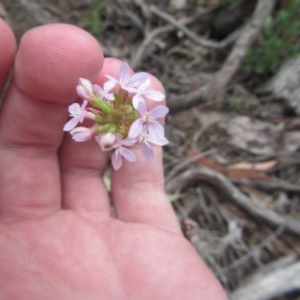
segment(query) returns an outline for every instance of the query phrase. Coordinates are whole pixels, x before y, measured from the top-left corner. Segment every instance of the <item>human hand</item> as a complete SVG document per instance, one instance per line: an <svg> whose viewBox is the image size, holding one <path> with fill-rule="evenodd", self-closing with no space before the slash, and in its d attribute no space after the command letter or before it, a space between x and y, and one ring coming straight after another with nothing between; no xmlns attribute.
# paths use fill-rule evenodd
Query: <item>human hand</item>
<svg viewBox="0 0 300 300"><path fill-rule="evenodd" d="M99 83L104 80L103 74L116 75L121 61L103 58L102 51L96 40L82 30L71 25L55 24L32 29L25 34L15 58L15 42L12 32L0 18L0 90L4 87L10 66L14 63L14 76L0 113L0 300L7 300L55 300L59 299L68 300L103 300L192 299L218 300L227 299L224 291L210 271L181 233L175 215L165 195L162 165L162 149L155 148L155 161L150 164L141 159L134 163L125 163L119 171L112 171L112 196L116 218L111 217L109 197L102 180L102 176L107 163L107 158L94 141L74 144L69 135L63 133L62 129L67 119L67 107L76 97L74 88L80 76ZM151 77L152 87L163 90L157 78Z"/></svg>

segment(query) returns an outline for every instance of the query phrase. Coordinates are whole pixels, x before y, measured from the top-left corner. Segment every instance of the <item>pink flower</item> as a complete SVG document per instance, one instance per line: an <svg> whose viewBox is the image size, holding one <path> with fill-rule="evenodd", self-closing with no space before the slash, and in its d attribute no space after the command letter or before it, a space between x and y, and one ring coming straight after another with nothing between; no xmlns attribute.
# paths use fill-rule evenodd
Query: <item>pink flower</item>
<svg viewBox="0 0 300 300"><path fill-rule="evenodd" d="M82 142L90 140L94 135L95 134L95 130L92 126L92 128L81 127L77 127L70 131L71 136L72 134L72 139L76 141L77 142Z"/></svg>
<svg viewBox="0 0 300 300"><path fill-rule="evenodd" d="M133 122L129 130L128 137L133 139L138 137L144 130L147 132L155 139L155 136L160 136L164 135L164 129L162 125L157 121L158 118L162 118L166 116L169 111L167 107L163 105L159 105L148 111L144 100L140 101L138 106L138 110L140 117Z"/></svg>
<svg viewBox="0 0 300 300"><path fill-rule="evenodd" d="M150 162L154 160L154 158L153 145L164 146L168 144L169 143L167 139L165 138L164 133L165 132L161 132L158 134L152 135L144 131L140 134L139 138L139 142L141 147L141 151L144 157Z"/></svg>
<svg viewBox="0 0 300 300"><path fill-rule="evenodd" d="M111 93L111 91L114 87L115 86L115 82L111 81L108 81L104 83L103 88L102 87L98 85L94 85L94 90L105 100L115 100L114 95L114 93Z"/></svg>
<svg viewBox="0 0 300 300"><path fill-rule="evenodd" d="M151 89L149 89L150 84L150 80L148 79L141 84L137 87L129 88L128 91L135 94L132 99L133 108L138 109L139 103L144 100L149 99L155 101L162 101L165 97L165 95L161 92L157 90Z"/></svg>
<svg viewBox="0 0 300 300"><path fill-rule="evenodd" d="M108 79L116 84L119 84L122 89L127 91L128 89L137 87L146 81L149 75L148 73L144 72L138 72L132 75L131 74L131 70L129 66L126 62L123 62L120 68L119 75L119 79L117 79L109 75L105 75Z"/></svg>
<svg viewBox="0 0 300 300"><path fill-rule="evenodd" d="M126 146L132 146L135 142L134 140L126 138L127 139L122 139L118 136L115 145L115 151L113 152L111 162L112 160L112 165L115 170L119 170L122 166L123 163L122 158L123 158L131 162L135 162L136 161L136 157L134 153L132 151L125 147Z"/></svg>
<svg viewBox="0 0 300 300"><path fill-rule="evenodd" d="M77 103L74 103L70 105L68 110L71 117L72 117L64 126L63 131L69 131L73 129L77 126L78 123L82 123L83 122L85 118L94 120L95 116L93 113L87 111L86 108L88 101L86 100L84 100L81 106Z"/></svg>

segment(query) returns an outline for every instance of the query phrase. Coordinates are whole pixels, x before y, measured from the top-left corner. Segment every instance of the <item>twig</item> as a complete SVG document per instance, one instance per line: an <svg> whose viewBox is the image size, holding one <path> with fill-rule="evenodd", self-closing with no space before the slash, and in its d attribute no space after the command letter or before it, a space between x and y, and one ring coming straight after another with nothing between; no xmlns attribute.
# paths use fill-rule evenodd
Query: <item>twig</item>
<svg viewBox="0 0 300 300"><path fill-rule="evenodd" d="M175 96L171 97L168 104L171 110L174 111L182 109L185 109L198 104L206 100L210 100L220 95L224 88L230 81L239 67L248 49L259 33L263 23L273 10L275 4L275 0L258 0L255 10L251 19L241 32L233 48L220 70L215 74L213 78L209 83L198 90L183 96Z"/></svg>
<svg viewBox="0 0 300 300"><path fill-rule="evenodd" d="M288 266L284 268L280 268L267 273L265 272L261 272L255 275L251 278L242 286L232 293L231 298L233 300L266 300L276 298L283 295L300 289L300 262L297 262Z"/></svg>
<svg viewBox="0 0 300 300"><path fill-rule="evenodd" d="M201 153L198 153L190 157L184 159L179 162L177 162L170 172L166 175L165 180L167 182L173 177L177 174L182 171L189 165L194 162L195 162L201 158L208 156L213 151L210 151L212 150Z"/></svg>
<svg viewBox="0 0 300 300"><path fill-rule="evenodd" d="M132 68L136 68L141 62L143 58L148 52L147 50L155 38L164 33L166 33L172 30L174 28L170 25L165 25L167 26L160 27L151 31L152 32L147 33L145 38L135 53L134 57L131 60L131 66Z"/></svg>
<svg viewBox="0 0 300 300"><path fill-rule="evenodd" d="M284 191L289 192L300 193L300 186L298 185L292 184L288 182L281 180L261 181L250 180L244 179L231 179L231 181L235 184L250 186L266 191Z"/></svg>
<svg viewBox="0 0 300 300"><path fill-rule="evenodd" d="M139 30L143 32L144 31L142 22L140 18L133 12L127 8L127 7L122 1L118 0L114 0L120 8L122 10L122 14L127 16L131 21Z"/></svg>
<svg viewBox="0 0 300 300"><path fill-rule="evenodd" d="M246 254L242 256L231 264L223 268L223 273L227 273L233 269L235 269L240 268L243 263L247 262L251 258L255 259L257 255L257 253L261 253L264 247L265 248L268 244L270 245L274 240L278 239L284 230L284 226L280 226L275 232L273 232L268 236L260 243L256 246L250 249L249 250Z"/></svg>
<svg viewBox="0 0 300 300"><path fill-rule="evenodd" d="M145 37L145 38L137 50L134 54L133 58L131 60L131 65L134 69L135 68L139 66L143 59L148 53L149 46L150 46L154 39L163 34L167 33L176 29L172 23L170 24L156 28L149 32L144 31ZM179 20L181 21L176 21L177 25L181 28L184 27L193 21L194 21L195 17L189 17L191 18L186 18ZM153 6L150 8L141 1L139 0L135 0L136 4L138 4L141 8L146 16L148 16L149 12L151 13L150 9L153 9ZM200 15L207 13L206 10L205 12L201 12ZM159 11L158 9L155 10ZM210 10L207 11L210 12Z"/></svg>
<svg viewBox="0 0 300 300"><path fill-rule="evenodd" d="M147 50L153 41L154 39L163 34L171 31L175 28L171 25L166 25L161 27L160 27L153 30L145 34L146 36L145 38L135 53L134 57L131 60L131 64L132 68L136 68L141 62L146 55L149 54ZM180 21L180 23L184 25L189 23L194 19L190 18L186 18Z"/></svg>
<svg viewBox="0 0 300 300"><path fill-rule="evenodd" d="M149 10L157 16L163 19L169 23L174 27L180 30L196 44L200 46L205 48L216 49L221 49L228 46L229 45L234 42L234 41L237 37L239 33L239 30L235 31L227 37L227 38L220 42L215 41L202 38L196 35L193 31L189 30L186 26L182 24L177 20L170 15L163 11L159 9L155 6L151 6Z"/></svg>
<svg viewBox="0 0 300 300"><path fill-rule="evenodd" d="M187 170L168 182L166 186L168 192L172 193L179 192L198 181L206 182L211 184L219 190L223 197L237 205L250 215L258 219L263 221L273 227L284 226L285 230L296 235L300 236L300 222L292 217L285 217L280 215L275 212L257 204L244 194L227 179L226 177L219 173L208 168L202 167L197 167L199 168Z"/></svg>

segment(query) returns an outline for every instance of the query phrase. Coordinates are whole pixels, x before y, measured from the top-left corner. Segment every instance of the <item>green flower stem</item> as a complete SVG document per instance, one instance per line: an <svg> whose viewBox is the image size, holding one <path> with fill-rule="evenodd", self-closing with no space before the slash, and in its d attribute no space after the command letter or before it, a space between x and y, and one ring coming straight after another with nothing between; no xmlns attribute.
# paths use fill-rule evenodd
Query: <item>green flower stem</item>
<svg viewBox="0 0 300 300"><path fill-rule="evenodd" d="M110 122L111 120L112 119L105 117L107 116L96 115L94 121L97 123L105 123L103 124Z"/></svg>
<svg viewBox="0 0 300 300"><path fill-rule="evenodd" d="M103 112L109 115L113 114L114 108L107 103L101 99L96 99L98 100L92 100L90 101L90 105L99 109Z"/></svg>
<svg viewBox="0 0 300 300"><path fill-rule="evenodd" d="M122 105L122 97L118 94L114 94L115 100L118 108L119 107Z"/></svg>
<svg viewBox="0 0 300 300"><path fill-rule="evenodd" d="M96 126L96 129L97 133L105 133L110 132L115 133L117 130L118 126L115 124L106 124L104 125L100 125Z"/></svg>

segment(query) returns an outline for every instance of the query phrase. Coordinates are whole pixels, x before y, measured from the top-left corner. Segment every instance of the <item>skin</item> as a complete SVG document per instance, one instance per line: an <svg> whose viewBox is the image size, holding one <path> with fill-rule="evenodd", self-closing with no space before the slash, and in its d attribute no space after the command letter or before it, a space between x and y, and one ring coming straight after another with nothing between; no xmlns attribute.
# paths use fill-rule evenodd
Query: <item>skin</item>
<svg viewBox="0 0 300 300"><path fill-rule="evenodd" d="M140 159L139 151L135 151L139 159L137 163L125 163L120 171L112 172L112 196L116 217L111 216L109 197L101 178L107 164L107 157L93 141L85 143L75 143L61 130L68 118L66 107L76 99L75 86L81 76L99 83L105 81L104 74L117 75L120 64L119 59L103 58L101 47L94 38L84 31L71 25L59 24L46 25L32 29L24 35L17 53L14 35L4 21L0 19L0 87L2 90L10 68L14 63L14 76L0 112L0 299L7 300L32 299L96 300L103 299L129 300L166 299L187 299L224 300L228 298L214 276L182 234L171 206L165 196L161 148L155 148L155 162L150 164ZM156 78L151 77L152 87L163 91L163 87Z"/></svg>

